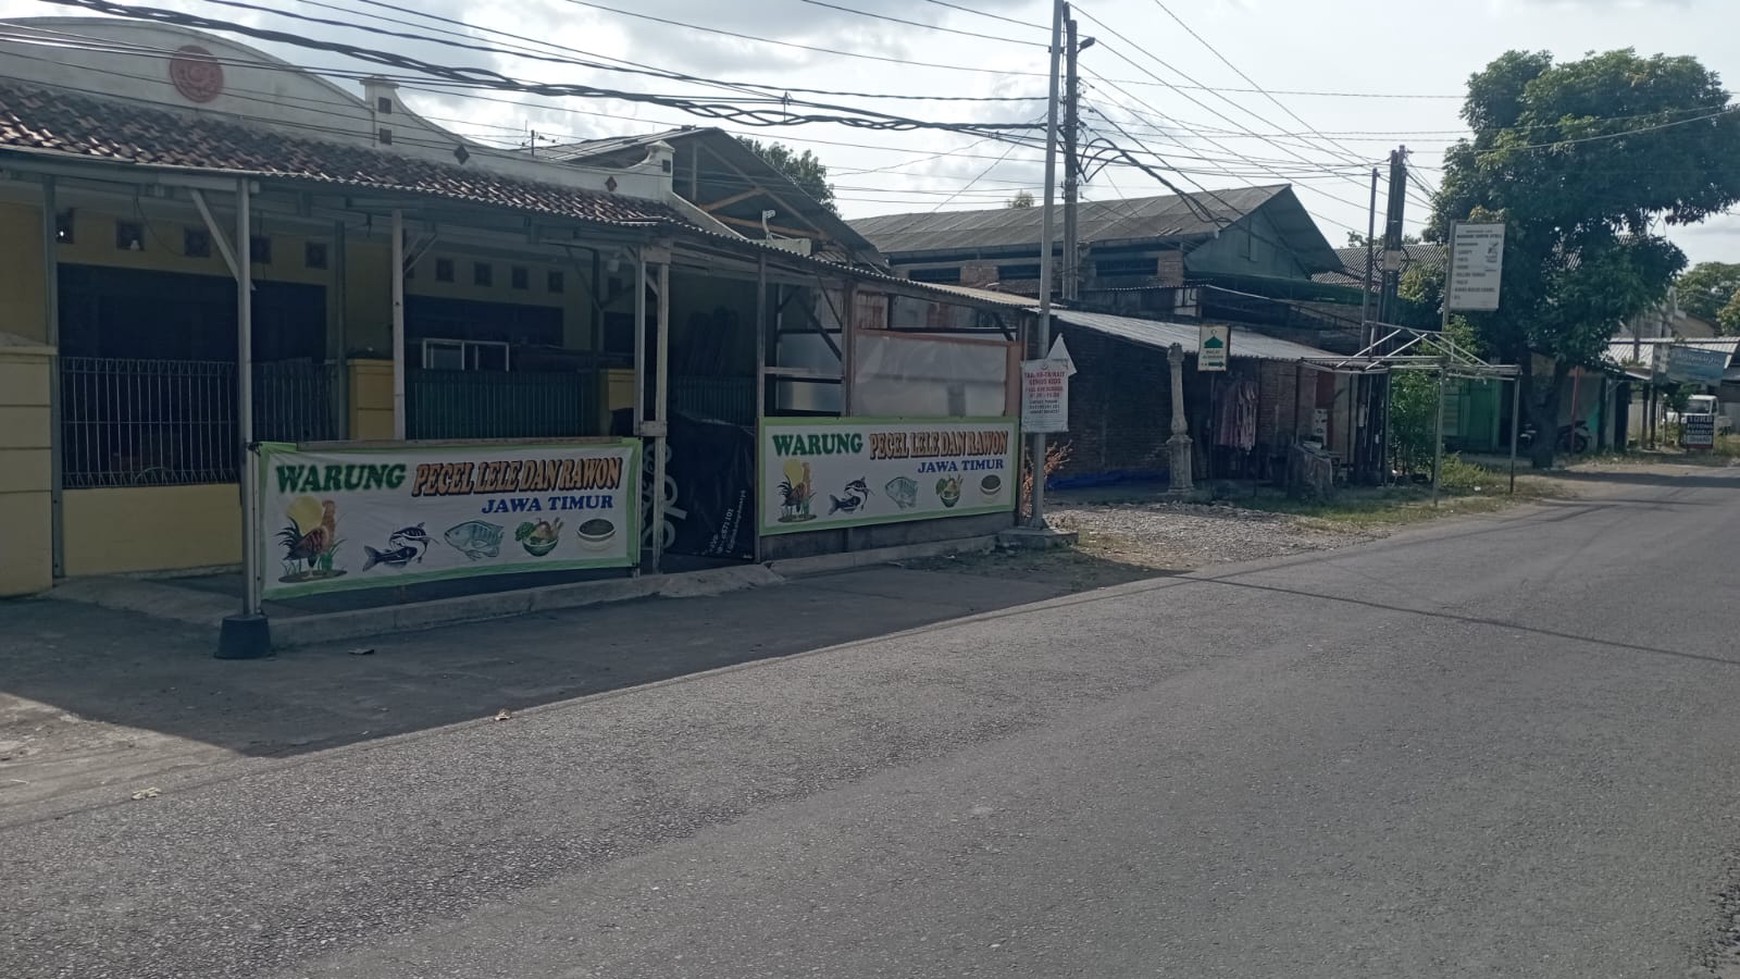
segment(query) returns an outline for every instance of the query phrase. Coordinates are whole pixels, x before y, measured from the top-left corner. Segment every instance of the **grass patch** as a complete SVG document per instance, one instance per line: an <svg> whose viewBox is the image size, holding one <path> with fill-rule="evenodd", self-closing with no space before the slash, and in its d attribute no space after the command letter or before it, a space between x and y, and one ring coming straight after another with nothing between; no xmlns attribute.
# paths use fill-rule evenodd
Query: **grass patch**
<svg viewBox="0 0 1740 979"><path fill-rule="evenodd" d="M1447 516L1496 512L1524 502L1567 496L1565 489L1544 478L1518 475L1515 494L1509 492L1508 473L1494 471L1452 455L1445 458L1438 505L1433 507L1430 486L1411 484L1388 487L1349 487L1341 489L1332 501L1303 501L1291 499L1279 490L1265 490L1239 503L1247 508L1297 516L1308 525L1315 524L1326 529L1378 530Z"/></svg>

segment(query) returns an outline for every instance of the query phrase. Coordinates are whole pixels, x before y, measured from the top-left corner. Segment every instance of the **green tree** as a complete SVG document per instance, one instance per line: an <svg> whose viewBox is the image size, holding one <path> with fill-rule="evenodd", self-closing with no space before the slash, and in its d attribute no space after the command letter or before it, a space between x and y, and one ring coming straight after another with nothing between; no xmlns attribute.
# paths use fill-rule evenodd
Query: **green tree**
<svg viewBox="0 0 1740 979"><path fill-rule="evenodd" d="M1427 232L1433 240L1445 240L1452 219L1499 220L1508 225L1499 310L1469 316L1488 355L1522 366L1526 408L1543 436L1534 442L1536 466L1552 465L1561 391L1573 366L1598 366L1606 344L1623 321L1659 301L1685 264L1683 252L1659 234L1658 222L1692 224L1740 200L1740 115L1727 108L1729 97L1716 76L1692 57L1642 56L1622 49L1556 65L1546 52L1508 52L1471 77L1462 116L1474 133L1447 151L1445 178ZM1551 367L1538 371L1533 354L1542 355Z"/></svg>
<svg viewBox="0 0 1740 979"><path fill-rule="evenodd" d="M740 141L772 166L780 171L809 196L832 211L838 213L833 185L828 181L828 168L811 150L804 150L800 154L787 145L776 142L764 142L739 136Z"/></svg>
<svg viewBox="0 0 1740 979"><path fill-rule="evenodd" d="M1025 209L1032 208L1036 202L1034 196L1029 190L1020 190L1007 202L1006 206L1011 209Z"/></svg>
<svg viewBox="0 0 1740 979"><path fill-rule="evenodd" d="M1740 335L1740 292L1736 292L1717 314L1717 322L1722 333L1729 335Z"/></svg>
<svg viewBox="0 0 1740 979"><path fill-rule="evenodd" d="M1675 283L1679 306L1685 312L1711 322L1717 322L1720 314L1740 289L1740 264L1716 262L1704 262L1693 266L1681 275Z"/></svg>

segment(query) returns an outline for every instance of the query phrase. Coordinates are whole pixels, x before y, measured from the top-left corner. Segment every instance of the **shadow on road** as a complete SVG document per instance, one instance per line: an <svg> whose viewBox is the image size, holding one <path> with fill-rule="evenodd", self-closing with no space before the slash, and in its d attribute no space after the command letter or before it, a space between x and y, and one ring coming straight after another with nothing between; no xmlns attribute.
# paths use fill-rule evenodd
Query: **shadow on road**
<svg viewBox="0 0 1740 979"><path fill-rule="evenodd" d="M146 617L50 600L0 601L0 634L7 637L0 691L0 804L57 757L76 768L81 782L105 765L210 746L247 756L283 756L420 730L767 658L785 656L1036 601L1075 591L1068 583L1004 580L971 573L879 567L795 581L784 585L720 596L656 600L572 610L287 651L266 661L213 660L210 633Z"/></svg>

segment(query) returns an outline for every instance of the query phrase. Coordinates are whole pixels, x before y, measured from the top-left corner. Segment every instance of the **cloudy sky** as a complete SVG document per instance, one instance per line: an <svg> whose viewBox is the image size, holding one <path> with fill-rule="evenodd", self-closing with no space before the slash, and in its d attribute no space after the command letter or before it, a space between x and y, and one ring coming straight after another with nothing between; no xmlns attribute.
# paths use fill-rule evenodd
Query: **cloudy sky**
<svg viewBox="0 0 1740 979"><path fill-rule="evenodd" d="M1740 86L1736 0L1157 0L1085 0L1074 7L1083 34L1098 42L1082 54L1086 132L1163 163L1166 179L1189 190L1291 182L1333 244L1366 226L1370 167L1406 143L1418 180L1409 203L1412 226L1424 215L1426 194L1440 182L1443 149L1463 131L1457 113L1467 76L1507 49L1545 49L1563 59L1617 47L1694 56ZM728 82L855 93L800 96L935 122L1034 122L1043 119L1049 3L1040 0L757 0L751 4L686 0L468 0L257 0L257 4L161 0L156 5L406 53L446 64L488 67L519 78L741 102L744 92L561 63L608 60ZM881 132L814 123L755 132L817 153L830 167L842 211L849 217L889 212L997 206L1022 189L1040 193L1042 156L1029 146L938 131ZM505 145L525 144L532 130L550 139L587 138L705 122L674 108L603 99L516 99L409 92L406 97L424 113L469 136ZM1740 218L1727 216L1670 233L1694 260L1740 261ZM1155 177L1125 165L1094 172L1083 193L1094 200L1165 193ZM4 16L61 15L77 11L40 0L0 0ZM299 63L338 67L342 57L263 43L259 46ZM483 53L365 32L369 27L500 49ZM345 27L292 20L273 10L340 21ZM1003 101L934 101L873 96L942 96Z"/></svg>

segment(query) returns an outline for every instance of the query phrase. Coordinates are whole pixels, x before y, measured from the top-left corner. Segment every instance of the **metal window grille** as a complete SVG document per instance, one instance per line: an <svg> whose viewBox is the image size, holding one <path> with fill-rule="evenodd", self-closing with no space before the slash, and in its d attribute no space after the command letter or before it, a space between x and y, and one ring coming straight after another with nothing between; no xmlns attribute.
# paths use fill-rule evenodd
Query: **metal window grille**
<svg viewBox="0 0 1740 979"><path fill-rule="evenodd" d="M78 357L62 357L62 454L64 486L75 488L145 485L177 485L236 481L240 454L236 407L236 365L228 362ZM294 361L256 365L254 394L255 438L264 441L318 441L338 438L337 370L331 364Z"/></svg>

